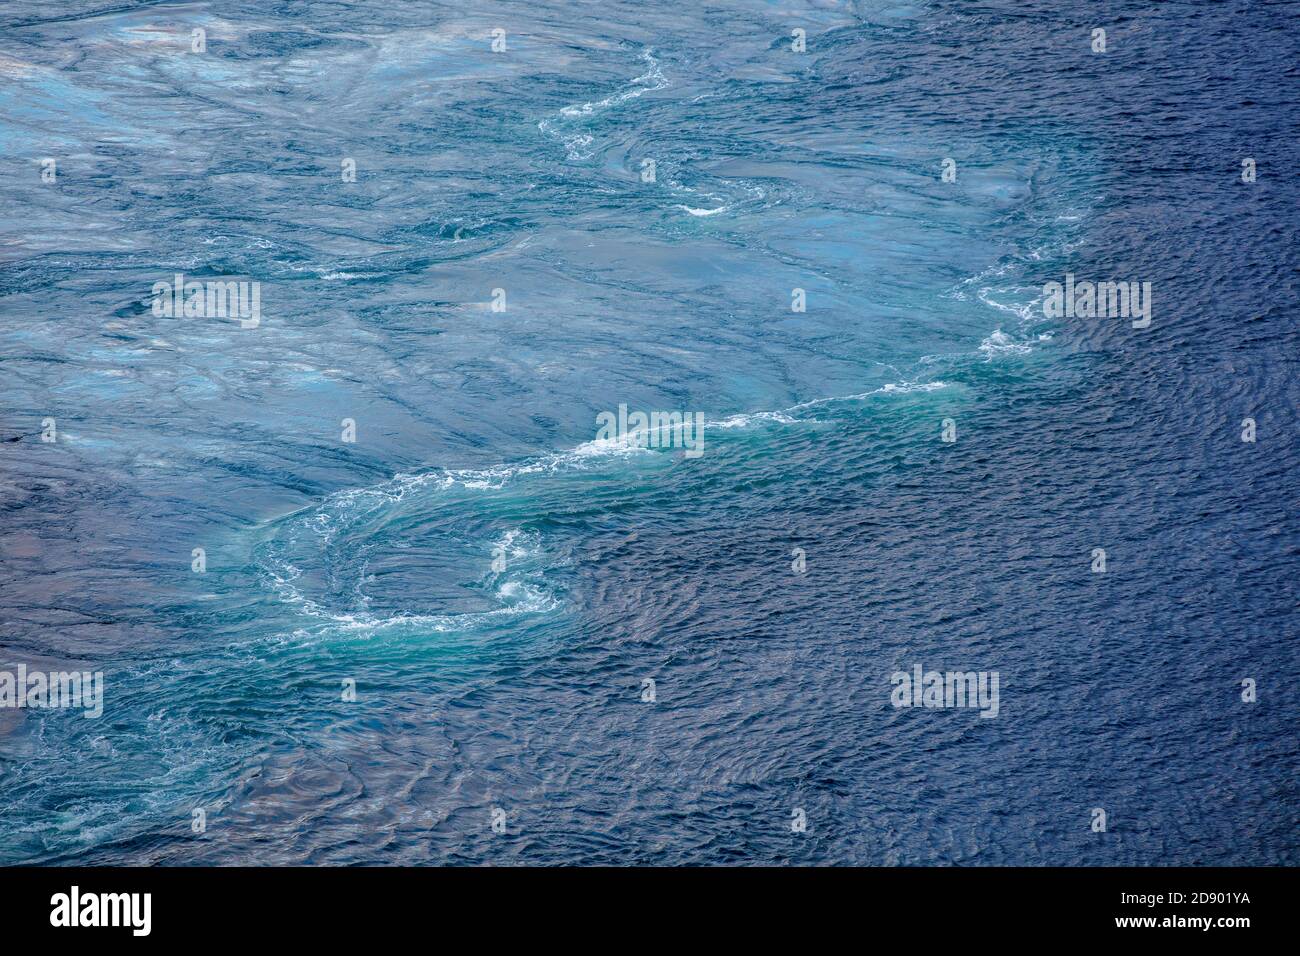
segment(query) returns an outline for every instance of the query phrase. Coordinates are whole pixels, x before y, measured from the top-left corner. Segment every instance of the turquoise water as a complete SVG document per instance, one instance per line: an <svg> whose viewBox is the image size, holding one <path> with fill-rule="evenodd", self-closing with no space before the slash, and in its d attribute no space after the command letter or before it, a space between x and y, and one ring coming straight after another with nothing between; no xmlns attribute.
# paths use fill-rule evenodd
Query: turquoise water
<svg viewBox="0 0 1300 956"><path fill-rule="evenodd" d="M1038 5L788 3L677 5L225 4L7 5L0 47L3 352L0 575L8 659L105 672L105 713L0 711L0 861L56 863L606 863L1119 864L1295 862L1295 183L1295 111L1278 68L1295 49L1294 23L1265 26L1194 5L1110 5L1110 52L1090 52L1091 17ZM892 709L889 674L914 665L1001 672L1000 716ZM1114 319L1044 319L1041 288L1067 274L1154 282L1153 328ZM149 290L177 273L260 281L261 325L155 316ZM597 415L620 407L702 413L705 454L597 441ZM1260 421L1258 444L1237 440L1243 415ZM1251 186L1238 178L1248 148L1262 171ZM1243 677L1259 681L1258 703L1240 701ZM1106 575L1088 569L1094 547L1109 553ZM57 182L39 177L45 156L58 157ZM58 441L39 441L44 417L57 420ZM1088 828L1100 805L1111 829Z"/></svg>

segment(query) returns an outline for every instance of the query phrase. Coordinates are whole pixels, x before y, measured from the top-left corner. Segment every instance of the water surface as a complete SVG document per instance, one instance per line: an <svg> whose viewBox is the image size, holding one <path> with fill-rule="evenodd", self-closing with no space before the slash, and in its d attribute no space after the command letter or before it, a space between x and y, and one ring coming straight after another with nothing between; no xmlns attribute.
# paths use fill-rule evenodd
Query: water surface
<svg viewBox="0 0 1300 956"><path fill-rule="evenodd" d="M0 717L0 863L1296 864L1296 623L1296 23L1286 6L1110 3L1085 11L1038 3L249 3L17 2L0 11L0 646L8 660L105 672L105 715L7 710ZM177 273L261 282L262 324L155 317L149 290ZM1043 317L1042 286L1065 275L1153 282L1153 323ZM1000 673L1001 711L893 709L889 674L914 666ZM619 407L704 413L704 455L594 443L597 414ZM1258 420L1257 443L1239 440L1242 418ZM1089 49L1096 26L1109 32L1105 55ZM40 442L43 418L56 419L58 442Z"/></svg>

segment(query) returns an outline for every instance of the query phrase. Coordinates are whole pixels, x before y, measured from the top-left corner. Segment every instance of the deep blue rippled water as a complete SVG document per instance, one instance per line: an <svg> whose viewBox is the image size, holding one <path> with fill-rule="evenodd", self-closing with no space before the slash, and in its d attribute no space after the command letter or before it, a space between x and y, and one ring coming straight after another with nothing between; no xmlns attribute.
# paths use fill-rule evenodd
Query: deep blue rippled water
<svg viewBox="0 0 1300 956"><path fill-rule="evenodd" d="M1265 3L810 2L192 3L9 0L0 10L0 642L5 666L104 671L104 711L0 709L0 863L1297 864L1298 454L1297 6ZM261 325L154 315L150 289L176 274L260 281ZM998 672L1000 711L894 708L890 674L914 667ZM1152 283L1152 321L1043 316L1043 288L1067 275ZM703 412L705 454L596 442L596 415L619 408Z"/></svg>

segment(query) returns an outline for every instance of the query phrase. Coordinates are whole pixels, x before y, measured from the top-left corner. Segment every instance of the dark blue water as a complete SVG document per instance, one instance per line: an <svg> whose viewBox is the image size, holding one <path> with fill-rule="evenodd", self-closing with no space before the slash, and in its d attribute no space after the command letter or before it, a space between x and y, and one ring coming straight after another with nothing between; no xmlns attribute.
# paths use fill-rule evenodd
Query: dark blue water
<svg viewBox="0 0 1300 956"><path fill-rule="evenodd" d="M1297 864L1298 453L1297 62L1300 33L1295 4L803 3L155 3L9 0L0 18L0 664L104 672L104 711L0 709L0 863ZM176 274L260 281L261 324L154 315L150 289ZM1043 285L1071 275L1152 283L1150 327L1115 317L1044 317ZM891 674L917 666L1000 675L999 711L892 707ZM597 440L597 415L620 407L703 413L704 454Z"/></svg>

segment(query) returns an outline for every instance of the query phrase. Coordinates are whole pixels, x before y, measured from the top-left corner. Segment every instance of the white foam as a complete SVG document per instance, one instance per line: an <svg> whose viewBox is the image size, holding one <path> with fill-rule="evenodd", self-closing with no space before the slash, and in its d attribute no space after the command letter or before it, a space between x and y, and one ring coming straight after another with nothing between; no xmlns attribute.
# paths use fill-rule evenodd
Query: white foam
<svg viewBox="0 0 1300 956"><path fill-rule="evenodd" d="M875 395L888 394L906 394L914 392L928 392L950 387L950 383L938 380L927 382L911 382L907 381L888 383L876 389L866 392L845 396L832 397L804 402L791 407L788 411L793 411L841 402L860 401Z"/></svg>
<svg viewBox="0 0 1300 956"><path fill-rule="evenodd" d="M652 48L644 51L641 58L649 64L649 70L641 76L634 78L631 82L637 86L609 96L599 101L585 103L578 106L567 106L560 110L561 115L568 117L585 117L642 96L647 92L663 89L670 85L659 67L659 61L654 57Z"/></svg>
<svg viewBox="0 0 1300 956"><path fill-rule="evenodd" d="M631 88L625 89L597 101L563 107L555 120L549 118L539 121L538 128L544 133L561 140L566 150L566 157L571 161L584 161L594 156L593 135L568 127L571 121L581 122L592 116L640 97L647 93L665 88L671 84L662 72L651 48L642 52L642 57L649 65L647 72L633 79Z"/></svg>
<svg viewBox="0 0 1300 956"><path fill-rule="evenodd" d="M675 208L681 209L693 216L700 217L709 217L727 211L730 207L726 205L711 209L700 209L687 206L678 203Z"/></svg>
<svg viewBox="0 0 1300 956"><path fill-rule="evenodd" d="M991 358L995 356L1009 354L1023 354L1032 351L1032 347L1027 343L1015 340L1000 329L997 329L982 341L978 350Z"/></svg>
<svg viewBox="0 0 1300 956"><path fill-rule="evenodd" d="M804 420L796 419L781 411L761 412L735 415L719 421L706 422L705 428L718 428L722 429L741 428L761 423L794 424Z"/></svg>

